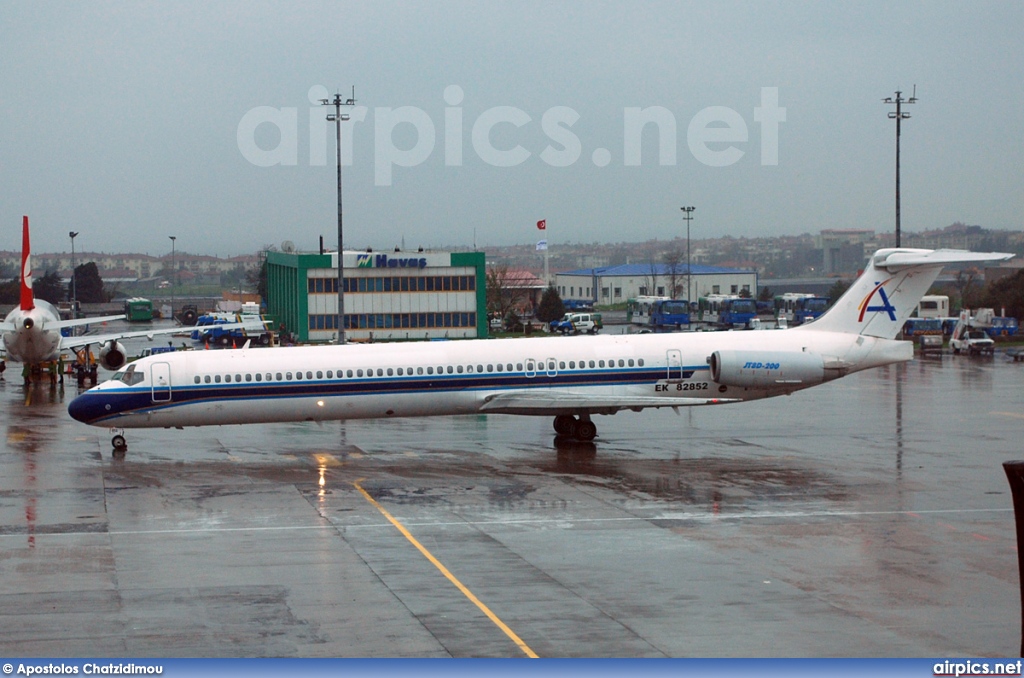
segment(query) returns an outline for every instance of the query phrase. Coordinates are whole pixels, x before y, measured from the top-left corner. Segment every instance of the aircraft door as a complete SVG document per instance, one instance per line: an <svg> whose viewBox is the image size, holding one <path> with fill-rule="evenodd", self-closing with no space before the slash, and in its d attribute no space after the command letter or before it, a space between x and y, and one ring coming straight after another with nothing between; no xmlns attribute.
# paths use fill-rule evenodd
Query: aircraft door
<svg viewBox="0 0 1024 678"><path fill-rule="evenodd" d="M557 369L557 361L553 358L549 358L547 361L547 377L557 377L558 372Z"/></svg>
<svg viewBox="0 0 1024 678"><path fill-rule="evenodd" d="M170 365L165 362L159 362L151 364L151 378L152 400L155 403L171 401L171 384Z"/></svg>
<svg viewBox="0 0 1024 678"><path fill-rule="evenodd" d="M671 349L667 351L667 379L670 381L682 381L682 358L681 351L676 349Z"/></svg>
<svg viewBox="0 0 1024 678"><path fill-rule="evenodd" d="M536 364L535 360L531 359L526 359L526 368L525 375L527 378L531 378L535 377L536 373Z"/></svg>

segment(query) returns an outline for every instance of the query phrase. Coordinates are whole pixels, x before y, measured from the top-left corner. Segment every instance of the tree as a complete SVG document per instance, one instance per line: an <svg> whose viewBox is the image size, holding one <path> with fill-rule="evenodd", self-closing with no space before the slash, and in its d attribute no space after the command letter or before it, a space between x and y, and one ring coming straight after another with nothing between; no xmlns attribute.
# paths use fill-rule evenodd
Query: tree
<svg viewBox="0 0 1024 678"><path fill-rule="evenodd" d="M683 295L689 295L687 281L690 271L687 269L687 275L683 275L680 270L680 265L684 257L684 253L680 248L675 248L666 252L663 256L663 261L668 268L667 275L669 282L667 293L672 299L679 299Z"/></svg>
<svg viewBox="0 0 1024 678"><path fill-rule="evenodd" d="M507 265L492 266L486 273L486 304L489 314L496 314L503 319L507 317L510 311L516 308L526 300L527 290L521 285L515 285L516 278L509 270Z"/></svg>
<svg viewBox="0 0 1024 678"><path fill-rule="evenodd" d="M104 285L95 262L90 262L77 266L74 271L74 287L76 300L83 303L104 303L110 300L104 290Z"/></svg>
<svg viewBox="0 0 1024 678"><path fill-rule="evenodd" d="M645 276L644 281L646 291L642 291L641 294L656 296L658 295L659 269L656 252L651 248L648 252L648 262L649 274Z"/></svg>
<svg viewBox="0 0 1024 678"><path fill-rule="evenodd" d="M985 291L982 303L983 307L994 308L997 312L1004 308L1008 316L1024 320L1024 269L1020 269L1015 274L1006 276L991 283Z"/></svg>
<svg viewBox="0 0 1024 678"><path fill-rule="evenodd" d="M757 298L758 301L767 302L773 301L774 294L770 287L764 286L760 291Z"/></svg>
<svg viewBox="0 0 1024 678"><path fill-rule="evenodd" d="M267 300L268 285L267 262L267 253L273 251L277 251L276 245L264 245L258 253L258 264L250 268L245 270L245 281L248 287L255 290L264 302Z"/></svg>
<svg viewBox="0 0 1024 678"><path fill-rule="evenodd" d="M6 282L0 283L0 304L8 305L13 304L18 304L20 299L20 279L14 279Z"/></svg>
<svg viewBox="0 0 1024 678"><path fill-rule="evenodd" d="M981 305L982 290L978 280L980 276L980 271L976 268L966 268L958 271L954 285L959 296L960 308L975 308Z"/></svg>
<svg viewBox="0 0 1024 678"><path fill-rule="evenodd" d="M829 306L834 305L839 298L848 290L851 285L851 283L840 279L835 282L828 292L827 295L829 299Z"/></svg>
<svg viewBox="0 0 1024 678"><path fill-rule="evenodd" d="M55 304L59 303L65 299L65 288L60 279L56 271L48 271L39 280L34 280L33 287L34 296L45 301Z"/></svg>
<svg viewBox="0 0 1024 678"><path fill-rule="evenodd" d="M538 307L535 316L539 321L546 323L562 318L565 313L564 305L555 287L552 285L544 290Z"/></svg>

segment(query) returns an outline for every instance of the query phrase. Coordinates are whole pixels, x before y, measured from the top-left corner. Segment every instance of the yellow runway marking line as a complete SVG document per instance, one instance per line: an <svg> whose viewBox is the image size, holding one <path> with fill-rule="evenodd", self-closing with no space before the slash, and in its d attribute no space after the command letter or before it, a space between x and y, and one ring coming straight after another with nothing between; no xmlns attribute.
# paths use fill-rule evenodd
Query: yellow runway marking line
<svg viewBox="0 0 1024 678"><path fill-rule="evenodd" d="M1024 419L1024 413L1004 412L997 411L993 413L993 414L1011 417L1013 418Z"/></svg>
<svg viewBox="0 0 1024 678"><path fill-rule="evenodd" d="M405 528L402 524L368 494L360 484L361 481L356 481L352 484L365 498L370 503L424 555L435 567L501 630L530 658L538 658L537 654L516 634L505 624L481 601L464 585Z"/></svg>

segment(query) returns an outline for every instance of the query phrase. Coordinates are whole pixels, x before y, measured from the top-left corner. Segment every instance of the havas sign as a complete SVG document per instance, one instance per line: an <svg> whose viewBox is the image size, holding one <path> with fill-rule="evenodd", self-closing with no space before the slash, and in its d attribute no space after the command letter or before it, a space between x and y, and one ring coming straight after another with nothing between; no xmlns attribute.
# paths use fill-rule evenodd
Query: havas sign
<svg viewBox="0 0 1024 678"><path fill-rule="evenodd" d="M366 253L357 255L356 264L358 268L409 268L422 269L427 267L427 259L424 257L390 257L386 254L375 254Z"/></svg>

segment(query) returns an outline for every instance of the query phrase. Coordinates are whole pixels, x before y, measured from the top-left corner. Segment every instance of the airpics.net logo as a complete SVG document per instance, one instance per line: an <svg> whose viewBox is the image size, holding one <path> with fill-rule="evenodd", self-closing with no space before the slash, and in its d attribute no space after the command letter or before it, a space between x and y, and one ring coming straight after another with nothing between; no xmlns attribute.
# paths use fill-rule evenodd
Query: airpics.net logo
<svg viewBox="0 0 1024 678"><path fill-rule="evenodd" d="M550 167L570 167L581 160L585 149L573 128L582 116L571 107L557 106L545 110L538 121L546 144L540 151L524 148L525 139L500 148L494 143L495 130L504 137L510 130L529 137L529 126L538 124L532 115L517 107L505 105L485 109L473 120L467 122L463 105L465 94L459 85L450 85L443 91L444 107L441 142L445 166L458 167L464 165L466 127L472 152L487 165L506 168L521 166L535 157ZM395 167L410 168L425 164L438 147L438 126L426 111L414 106L372 108L374 181L377 186L392 186ZM299 159L299 108L260 106L245 112L237 126L237 146L245 159L258 167L295 166ZM695 160L709 167L726 167L738 163L749 150L750 128L743 114L725 106L708 106L697 112L686 124L686 145ZM643 165L643 135L656 133L657 163L662 166L677 166L679 124L673 111L661 106L625 107L622 112L621 163L627 167ZM751 120L759 129L761 166L779 165L779 125L786 121L786 108L780 107L778 87L761 87L759 102L752 106ZM329 152L334 163L335 138L325 114L333 108L320 102L331 97L325 87L318 85L309 90L308 130L310 166L326 166ZM370 109L364 105L343 108L346 122L341 124L341 165L352 166L354 138L369 117ZM612 151L602 146L590 151L590 161L597 167L606 167L614 160ZM277 145L266 149L256 139L263 126L276 128ZM411 145L396 143L395 132L416 140Z"/></svg>

